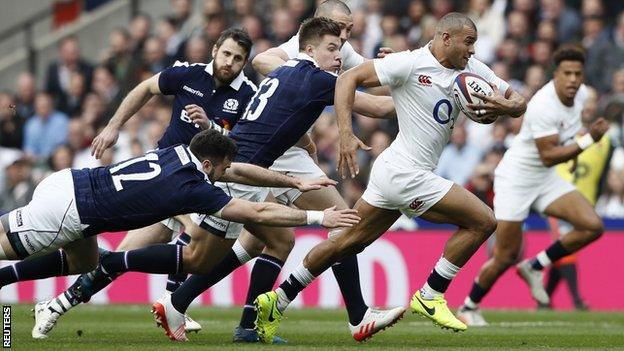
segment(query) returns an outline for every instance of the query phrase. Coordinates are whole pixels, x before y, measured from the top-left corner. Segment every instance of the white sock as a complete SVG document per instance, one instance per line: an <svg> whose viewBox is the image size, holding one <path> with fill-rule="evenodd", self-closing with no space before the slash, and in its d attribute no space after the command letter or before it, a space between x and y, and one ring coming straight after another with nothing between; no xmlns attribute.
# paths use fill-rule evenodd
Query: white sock
<svg viewBox="0 0 624 351"><path fill-rule="evenodd" d="M297 267L291 274L304 286L306 286L310 284L315 278L308 269L303 266L303 263L300 263Z"/></svg>
<svg viewBox="0 0 624 351"><path fill-rule="evenodd" d="M65 295L65 293L62 293L54 299L52 299L49 303L52 308L60 314L62 315L73 307Z"/></svg>
<svg viewBox="0 0 624 351"><path fill-rule="evenodd" d="M280 312L284 312L290 303L291 302L286 295L286 293L281 288L277 288L276 291L277 297L277 307Z"/></svg>
<svg viewBox="0 0 624 351"><path fill-rule="evenodd" d="M471 300L469 296L467 296L464 301L464 306L470 309L478 309L480 305Z"/></svg>
<svg viewBox="0 0 624 351"><path fill-rule="evenodd" d="M443 293L437 291L431 288L428 284L429 283L425 283L421 289L420 292L421 297L426 300L431 300L438 296L443 296Z"/></svg>
<svg viewBox="0 0 624 351"><path fill-rule="evenodd" d="M536 255L536 257L537 261L545 268L549 267L552 263L545 250L541 251Z"/></svg>
<svg viewBox="0 0 624 351"><path fill-rule="evenodd" d="M439 274L446 279L451 280L454 278L461 268L455 265L442 256L436 264L434 268L437 272Z"/></svg>
<svg viewBox="0 0 624 351"><path fill-rule="evenodd" d="M239 241L237 240L232 247L232 248L241 264L244 264L252 259L252 258L242 245L241 245Z"/></svg>

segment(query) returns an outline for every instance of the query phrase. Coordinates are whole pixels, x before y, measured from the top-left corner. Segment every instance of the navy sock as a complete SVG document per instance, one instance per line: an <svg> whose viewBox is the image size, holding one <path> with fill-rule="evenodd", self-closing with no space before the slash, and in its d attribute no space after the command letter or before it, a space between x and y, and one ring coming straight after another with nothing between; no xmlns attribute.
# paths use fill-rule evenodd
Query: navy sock
<svg viewBox="0 0 624 351"><path fill-rule="evenodd" d="M227 276L237 268L241 266L241 263L233 249L229 251L222 261L208 274L204 274L200 275L196 274L191 275L171 296L172 303L176 310L182 313L186 311L191 302L209 288Z"/></svg>
<svg viewBox="0 0 624 351"><path fill-rule="evenodd" d="M368 307L363 298L361 289L358 263L356 254L344 259L332 266L332 270L340 288L346 307L351 325L358 325L361 321L368 308Z"/></svg>
<svg viewBox="0 0 624 351"><path fill-rule="evenodd" d="M183 247L178 245L160 244L158 245L152 245L142 249L120 252L112 252L101 259L101 264L104 270L107 274L131 271L150 273L163 274L172 273L176 274L183 271Z"/></svg>
<svg viewBox="0 0 624 351"><path fill-rule="evenodd" d="M434 290L441 293L445 293L447 289L450 284L451 280L445 278L439 274L436 270L437 269L433 269L429 276L427 280L427 284Z"/></svg>
<svg viewBox="0 0 624 351"><path fill-rule="evenodd" d="M76 280L64 293L66 297L72 306L75 306L80 303L85 303L89 301L93 295L100 291L112 283L121 274L117 273L108 273L103 271L100 264L96 269L88 273L80 275Z"/></svg>
<svg viewBox="0 0 624 351"><path fill-rule="evenodd" d="M254 328L254 324L256 317L256 313L253 302L260 294L270 291L273 287L283 266L284 262L278 258L265 254L261 254L257 259L251 273L250 284L247 295L245 304L240 322L240 326L246 329L250 329Z"/></svg>
<svg viewBox="0 0 624 351"><path fill-rule="evenodd" d="M489 292L489 289L485 289L483 288L475 281L470 291L469 295L470 301L471 299L474 303L479 304L487 293Z"/></svg>
<svg viewBox="0 0 624 351"><path fill-rule="evenodd" d="M187 273L180 273L178 274L170 274L167 279L166 290L170 292L174 292L187 278ZM182 232L178 237L175 243L175 245L185 246L188 245L191 239L190 235L184 232Z"/></svg>
<svg viewBox="0 0 624 351"><path fill-rule="evenodd" d="M290 274L288 278L279 286L284 292L289 300L292 301L297 297L298 293L304 290L305 286L297 280L293 274Z"/></svg>
<svg viewBox="0 0 624 351"><path fill-rule="evenodd" d="M549 259L553 263L566 256L571 255L569 254L573 253L564 248L560 240L557 240L546 249L545 252ZM543 270L543 266L537 258L533 258L531 262L532 268L536 270Z"/></svg>
<svg viewBox="0 0 624 351"><path fill-rule="evenodd" d="M40 257L21 261L11 266L0 269L0 286L4 286L10 284L20 281L34 280L57 276L63 276L68 275L69 269L66 254L62 249Z"/></svg>

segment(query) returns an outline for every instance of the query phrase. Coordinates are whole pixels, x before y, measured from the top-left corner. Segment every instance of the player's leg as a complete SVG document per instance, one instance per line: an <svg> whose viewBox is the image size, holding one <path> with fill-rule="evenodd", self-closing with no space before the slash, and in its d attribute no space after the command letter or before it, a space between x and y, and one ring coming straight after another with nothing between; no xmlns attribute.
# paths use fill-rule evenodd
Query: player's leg
<svg viewBox="0 0 624 351"><path fill-rule="evenodd" d="M259 296L255 302L258 312L256 324L261 340L267 343L271 343L279 325L283 312L294 298L319 275L341 259L358 253L384 233L396 220L402 214L397 210L392 210L374 207L361 198L354 207L362 219L359 223L352 227L346 229L340 234L332 237L316 245L306 256L303 261L276 290Z"/></svg>
<svg viewBox="0 0 624 351"><path fill-rule="evenodd" d="M480 312L479 305L494 284L504 272L518 261L522 246L522 222L512 221L498 221L495 244L492 256L481 268L479 273L474 281L469 294L466 298L463 305L458 312L458 318L466 324L470 326L483 326L487 324Z"/></svg>
<svg viewBox="0 0 624 351"><path fill-rule="evenodd" d="M344 300L349 319L349 330L356 341L363 341L397 322L402 316L405 310L402 306L387 310L381 310L369 308L362 295L357 254L342 259L332 266L332 270L338 284ZM299 208L311 210L321 210L333 206L341 210L349 207L334 186L331 186L304 193L298 192L293 202ZM337 235L343 230L335 229L328 232L328 237Z"/></svg>
<svg viewBox="0 0 624 351"><path fill-rule="evenodd" d="M33 332L33 337L38 339L45 338L55 325L59 318L75 306L89 301L93 295L110 285L120 274L116 273L109 273L102 269L102 265L96 264L97 267L87 273L81 274L70 287L56 297L50 300L42 302L35 307L35 319L36 323ZM171 238L171 230L161 223L157 223L144 228L128 231L124 238L117 247L116 251L125 251L145 247L152 244L166 242ZM41 313L42 309L37 307L41 304L53 304L56 300L64 307L55 309L58 312L53 314ZM102 258L110 254L107 250L100 249ZM39 331L36 334L35 329Z"/></svg>
<svg viewBox="0 0 624 351"><path fill-rule="evenodd" d="M549 303L548 295L544 289L542 278L542 270L558 260L578 250L599 238L604 230L602 221L588 201L570 184L553 175L550 179L545 181L545 189L535 203L536 209L548 215L562 219L571 224L574 229L532 258L521 262L517 267L518 274L523 278L529 287L534 298L542 304Z"/></svg>
<svg viewBox="0 0 624 351"><path fill-rule="evenodd" d="M442 256L437 262L422 289L415 293L410 304L412 311L420 314L432 320L443 328L449 328L457 331L466 329L465 324L460 321L449 311L443 296L453 278L482 244L496 230L496 222L492 210L488 207L473 194L454 183L446 194L430 208L422 214L422 218L432 222L455 224L460 228L447 240Z"/></svg>
<svg viewBox="0 0 624 351"><path fill-rule="evenodd" d="M62 294L51 300L38 302L33 309L35 323L31 333L32 337L36 339L46 339L60 317L72 307L66 294ZM59 253L65 253L70 274L74 272L82 272L91 270L98 265L98 250L96 237L92 236L87 238L70 243L63 248Z"/></svg>

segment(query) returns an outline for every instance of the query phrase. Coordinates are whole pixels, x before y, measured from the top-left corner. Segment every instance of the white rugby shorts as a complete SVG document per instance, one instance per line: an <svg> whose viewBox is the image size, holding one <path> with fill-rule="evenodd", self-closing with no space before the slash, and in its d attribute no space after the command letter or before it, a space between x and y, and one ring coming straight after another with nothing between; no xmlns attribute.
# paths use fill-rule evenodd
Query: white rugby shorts
<svg viewBox="0 0 624 351"><path fill-rule="evenodd" d="M298 147L292 147L279 157L269 169L278 172L303 179L317 178L325 176L325 174L314 161L310 156L306 150ZM302 194L297 188L269 188L279 204L292 205L295 200Z"/></svg>

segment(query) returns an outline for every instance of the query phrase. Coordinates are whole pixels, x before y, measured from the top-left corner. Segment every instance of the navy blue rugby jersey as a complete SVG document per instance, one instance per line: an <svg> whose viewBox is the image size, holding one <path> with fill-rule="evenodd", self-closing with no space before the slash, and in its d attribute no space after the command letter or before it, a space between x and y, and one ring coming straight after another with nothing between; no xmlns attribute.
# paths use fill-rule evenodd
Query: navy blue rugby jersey
<svg viewBox="0 0 624 351"><path fill-rule="evenodd" d="M85 237L107 231L120 231L141 228L179 214L192 213L196 212L210 214L220 211L232 199L219 188L212 185L203 171L201 164L185 144L174 146L149 152L141 157L133 158L113 165L89 169L72 170L77 209L82 223L89 226L84 231Z"/></svg>
<svg viewBox="0 0 624 351"><path fill-rule="evenodd" d="M199 126L191 121L184 109L186 105L195 104L203 108L209 118L230 131L242 115L249 101L256 91L255 85L247 79L242 71L228 86L221 86L217 88L213 77L213 63L205 64L191 64L177 61L174 65L160 72L159 83L160 91L165 95L174 95L171 120L163 136L158 143L158 148L163 148L181 143L189 144L193 136L201 130Z"/></svg>
<svg viewBox="0 0 624 351"><path fill-rule="evenodd" d="M288 61L283 65L270 73L258 88L257 92L250 102L243 116L235 126L229 136L236 140L239 150L234 161L250 163L265 167L271 166L275 160L296 143L310 128L321 114L325 107L334 103L334 93L337 76L321 69L315 63L308 55L300 54L297 59Z"/></svg>

